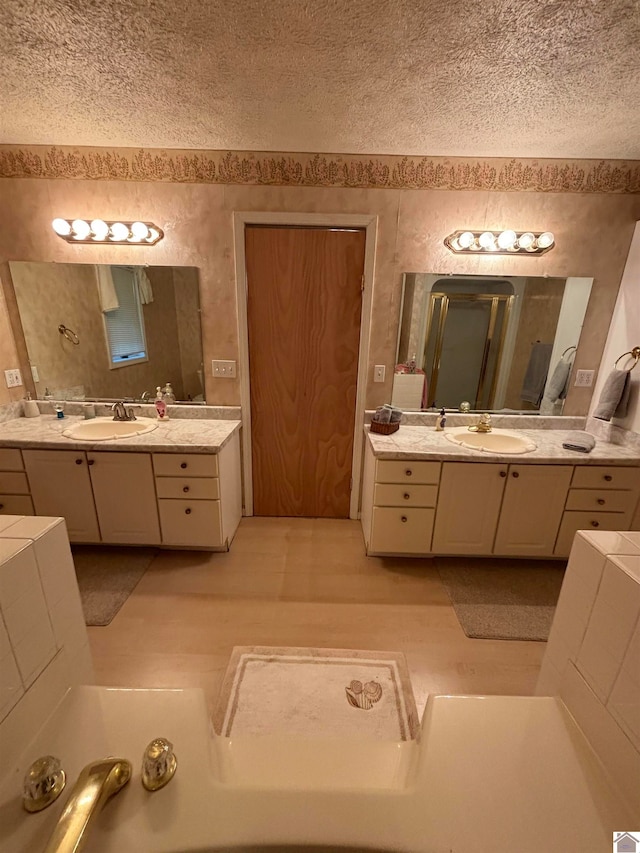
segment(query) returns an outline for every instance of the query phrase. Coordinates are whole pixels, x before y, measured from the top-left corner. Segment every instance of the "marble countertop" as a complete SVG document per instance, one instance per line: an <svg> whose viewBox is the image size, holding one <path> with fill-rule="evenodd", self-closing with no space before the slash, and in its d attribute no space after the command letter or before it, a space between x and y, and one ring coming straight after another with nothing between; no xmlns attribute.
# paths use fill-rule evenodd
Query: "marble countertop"
<svg viewBox="0 0 640 853"><path fill-rule="evenodd" d="M0 424L0 447L43 449L61 449L95 451L111 451L217 453L241 427L241 421L234 420L173 419L159 423L155 430L144 434L115 440L91 441L73 439L62 435L63 431L76 423L83 421L82 417L72 416L59 419L44 414L36 418L17 418Z"/></svg>
<svg viewBox="0 0 640 853"><path fill-rule="evenodd" d="M445 438L446 431L440 432L421 426L402 425L398 431L389 436L370 433L367 426L368 440L376 458L390 460L408 458L429 460L452 461L501 462L524 464L532 463L596 465L612 463L619 465L640 465L640 458L637 449L596 439L596 445L589 454L562 448L563 440L573 431L561 430L543 430L527 429L509 430L532 440L537 446L536 450L522 454L500 454L467 448L453 443Z"/></svg>

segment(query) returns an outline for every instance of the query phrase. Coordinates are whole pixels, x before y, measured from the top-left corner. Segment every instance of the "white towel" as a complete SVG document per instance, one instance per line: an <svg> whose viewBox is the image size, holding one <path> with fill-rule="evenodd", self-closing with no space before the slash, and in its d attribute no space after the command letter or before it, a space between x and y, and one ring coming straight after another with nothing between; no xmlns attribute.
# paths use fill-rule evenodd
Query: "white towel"
<svg viewBox="0 0 640 853"><path fill-rule="evenodd" d="M118 309L120 307L116 291L110 266L106 265L96 265L94 267L97 285L101 310L104 313Z"/></svg>
<svg viewBox="0 0 640 853"><path fill-rule="evenodd" d="M136 267L135 272L135 279L138 289L141 304L148 304L154 301L152 285L143 267Z"/></svg>
<svg viewBox="0 0 640 853"><path fill-rule="evenodd" d="M602 389L598 405L594 412L593 417L607 421L611 421L612 417L624 418L627 413L630 390L630 370L622 371L614 369L607 378Z"/></svg>

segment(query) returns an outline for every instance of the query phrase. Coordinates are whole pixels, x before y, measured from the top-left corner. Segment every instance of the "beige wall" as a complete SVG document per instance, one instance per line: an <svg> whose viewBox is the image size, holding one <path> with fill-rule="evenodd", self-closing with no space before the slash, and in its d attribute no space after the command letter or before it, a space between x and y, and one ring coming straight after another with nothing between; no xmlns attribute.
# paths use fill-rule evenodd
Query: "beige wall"
<svg viewBox="0 0 640 853"><path fill-rule="evenodd" d="M0 263L5 260L48 260L93 263L141 263L198 267L200 273L204 355L209 375L211 358L238 359L233 230L233 211L268 211L375 214L378 218L378 229L367 396L369 408L390 399L403 270L516 275L593 276L595 280L575 366L598 368L636 218L640 218L640 197L628 195L514 192L314 188L33 179L0 179ZM154 247L126 247L69 245L54 234L49 223L55 216L79 216L130 220L149 217L163 227L166 237ZM548 254L536 257L495 257L455 256L443 246L443 237L459 228L552 229L558 245ZM213 404L239 404L239 382L206 376L207 401ZM565 405L565 413L586 413L591 389L572 389ZM14 345L0 342L1 371L13 365ZM373 385L372 375L374 364L387 364L387 383ZM22 390L10 392L0 386L0 402L22 397ZM0 333L7 320L0 311Z"/></svg>

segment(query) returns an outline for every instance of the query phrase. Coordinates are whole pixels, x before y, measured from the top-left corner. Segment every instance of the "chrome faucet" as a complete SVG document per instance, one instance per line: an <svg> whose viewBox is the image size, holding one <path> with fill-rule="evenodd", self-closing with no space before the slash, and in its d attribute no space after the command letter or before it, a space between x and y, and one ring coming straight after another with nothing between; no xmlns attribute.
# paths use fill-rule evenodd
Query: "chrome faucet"
<svg viewBox="0 0 640 853"><path fill-rule="evenodd" d="M126 408L123 401L118 401L111 407L114 414L113 421L133 421L137 420L132 407Z"/></svg>
<svg viewBox="0 0 640 853"><path fill-rule="evenodd" d="M474 425L468 427L468 431L483 433L487 433L492 431L491 414L485 413L480 416L478 423Z"/></svg>
<svg viewBox="0 0 640 853"><path fill-rule="evenodd" d="M132 772L132 764L124 758L108 758L87 765L81 772L71 793L68 803L62 813L45 849L45 853L78 853L85 845L90 824L110 797L117 793L129 782Z"/></svg>

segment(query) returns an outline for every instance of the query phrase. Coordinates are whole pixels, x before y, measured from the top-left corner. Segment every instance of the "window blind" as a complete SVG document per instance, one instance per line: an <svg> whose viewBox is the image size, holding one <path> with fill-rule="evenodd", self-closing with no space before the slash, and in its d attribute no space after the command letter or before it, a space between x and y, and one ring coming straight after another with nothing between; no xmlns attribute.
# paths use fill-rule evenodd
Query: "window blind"
<svg viewBox="0 0 640 853"><path fill-rule="evenodd" d="M125 268L112 266L111 270L119 305L117 309L104 313L111 363L119 363L146 357L146 345L142 315L136 283L133 271Z"/></svg>

